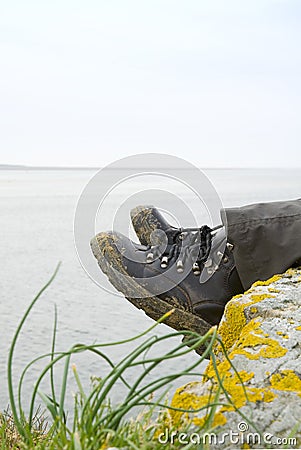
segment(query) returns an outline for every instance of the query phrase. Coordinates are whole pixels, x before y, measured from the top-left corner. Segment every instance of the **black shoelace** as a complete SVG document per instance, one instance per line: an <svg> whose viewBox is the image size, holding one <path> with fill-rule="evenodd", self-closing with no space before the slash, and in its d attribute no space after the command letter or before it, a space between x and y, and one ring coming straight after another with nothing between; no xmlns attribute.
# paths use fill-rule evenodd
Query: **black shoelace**
<svg viewBox="0 0 301 450"><path fill-rule="evenodd" d="M192 270L195 275L199 275L200 274L209 255L211 247L213 232L222 227L222 225L212 228L206 225L199 228L190 228L170 229L166 231L166 234L168 241L166 246L162 242L155 245L149 246L146 259L146 263L151 263L158 258L159 258L161 262L160 264L163 269L167 268L171 259L177 260L177 271L180 273L184 271L184 265L188 258L193 260Z"/></svg>

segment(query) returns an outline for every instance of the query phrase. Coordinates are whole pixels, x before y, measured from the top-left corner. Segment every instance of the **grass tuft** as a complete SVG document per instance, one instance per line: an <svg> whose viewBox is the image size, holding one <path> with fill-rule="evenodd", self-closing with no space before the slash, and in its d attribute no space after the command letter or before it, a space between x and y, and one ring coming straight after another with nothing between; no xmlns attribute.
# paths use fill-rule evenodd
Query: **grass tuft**
<svg viewBox="0 0 301 450"><path fill-rule="evenodd" d="M53 281L59 269L59 264L53 275L28 306L16 330L10 348L7 365L8 389L11 409L0 414L0 449L81 450L99 450L111 447L127 449L142 450L162 449L162 445L158 440L159 431L168 429L169 434L178 432L171 419L171 410L187 413L194 413L198 410L183 409L171 407L167 399L168 390L174 381L193 377L202 378L200 364L210 355L219 383L219 388L217 393L208 404L202 406L199 411L206 410L207 418L202 428L197 430L199 434L211 431L214 414L219 403L219 394L223 391L230 403L232 402L224 388L222 379L218 373L212 349L217 339L217 327L212 327L203 337L191 331L173 332L163 336L156 336L153 332L159 323L163 321L170 312L143 332L129 339L92 345L78 343L63 352L56 352L57 312L56 307L54 313L54 324L50 351L29 362L24 368L19 377L16 396L13 384L13 367L14 350L22 328L32 309L47 288ZM73 356L85 352L91 353L107 366L107 372L100 378L92 378L90 387L86 393L76 366L72 360ZM30 367L40 360L45 360L45 364L34 384L29 403L24 409L22 402L22 390L25 375ZM124 344L135 341L134 349L127 354L118 362L114 363L105 351L114 346ZM200 347L206 349L196 361L184 368L181 357ZM70 381L72 375L77 391L74 396L73 411L66 411L66 398L71 394ZM112 391L122 382L125 393L122 400L117 404L111 403ZM160 367L166 360L173 360L177 369L164 376L157 375L160 371ZM189 434L194 428L188 414L181 426L181 432ZM164 444L164 450L183 448L179 441ZM41 383L46 377L49 381L49 393L41 390ZM58 376L55 367L59 362L63 362L64 366L62 376ZM162 342L170 350L163 355L160 351ZM184 337L185 342L175 344L175 337ZM194 447L189 444L184 447L187 450ZM43 405L44 410L38 403L38 399ZM27 416L24 411L29 411Z"/></svg>

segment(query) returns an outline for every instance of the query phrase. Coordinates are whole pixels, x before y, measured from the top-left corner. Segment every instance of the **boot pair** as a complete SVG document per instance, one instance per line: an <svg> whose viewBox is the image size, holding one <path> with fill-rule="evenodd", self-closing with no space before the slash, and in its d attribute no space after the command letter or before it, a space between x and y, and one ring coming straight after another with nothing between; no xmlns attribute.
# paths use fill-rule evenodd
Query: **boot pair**
<svg viewBox="0 0 301 450"><path fill-rule="evenodd" d="M233 245L227 242L224 227L220 226L213 229L205 225L199 228L175 228L169 224L156 208L149 206L139 206L131 211L132 224L141 244L135 243L122 234L114 232L100 232L91 241L92 250L101 269L115 288L124 294L127 299L138 308L143 310L152 319L157 320L173 308L173 313L165 319L165 324L177 330L190 330L204 335L211 326L218 324L221 319L226 304L234 295L244 292L236 267L232 251Z"/></svg>

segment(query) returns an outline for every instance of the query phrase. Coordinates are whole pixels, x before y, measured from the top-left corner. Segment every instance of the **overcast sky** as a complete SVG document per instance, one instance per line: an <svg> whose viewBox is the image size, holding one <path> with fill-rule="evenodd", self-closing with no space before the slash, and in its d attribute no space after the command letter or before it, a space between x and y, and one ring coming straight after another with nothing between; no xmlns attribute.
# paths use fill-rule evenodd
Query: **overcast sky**
<svg viewBox="0 0 301 450"><path fill-rule="evenodd" d="M0 15L0 128L0 163L37 165L102 166L128 155L145 152L160 152L180 156L201 167L264 167L301 166L301 51L301 0L186 0L50 0L2 0Z"/></svg>

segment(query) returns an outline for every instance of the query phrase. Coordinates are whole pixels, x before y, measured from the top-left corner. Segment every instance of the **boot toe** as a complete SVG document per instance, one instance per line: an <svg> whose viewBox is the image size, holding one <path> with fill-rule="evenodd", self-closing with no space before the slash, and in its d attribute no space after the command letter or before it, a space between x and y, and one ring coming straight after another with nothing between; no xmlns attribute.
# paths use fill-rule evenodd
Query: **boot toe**
<svg viewBox="0 0 301 450"><path fill-rule="evenodd" d="M100 232L90 242L92 251L102 271L108 276L109 280L117 290L121 291L126 296L130 296L142 298L149 296L149 292L146 292L143 286L137 282L143 274L143 263L144 253L138 250L142 247L132 242L129 238L120 233L112 232Z"/></svg>
<svg viewBox="0 0 301 450"><path fill-rule="evenodd" d="M101 269L115 288L124 294L127 299L136 307L143 310L152 319L157 320L173 308L173 313L165 319L165 324L177 330L191 330L203 334L207 332L211 325L200 317L185 310L180 308L179 304L170 304L163 299L156 296L148 290L147 284L136 278L133 273L137 274L145 264L145 251L142 246L135 244L126 237L119 233L111 232L100 232L91 241L91 249ZM130 261L130 257L138 259L138 261ZM139 262L139 258L143 259L144 263Z"/></svg>
<svg viewBox="0 0 301 450"><path fill-rule="evenodd" d="M101 232L91 239L90 243L92 251L94 255L98 262L102 261L104 258L108 262L113 263L118 260L119 260L121 255L118 249L118 242L120 241L119 237L116 233L110 232Z"/></svg>

